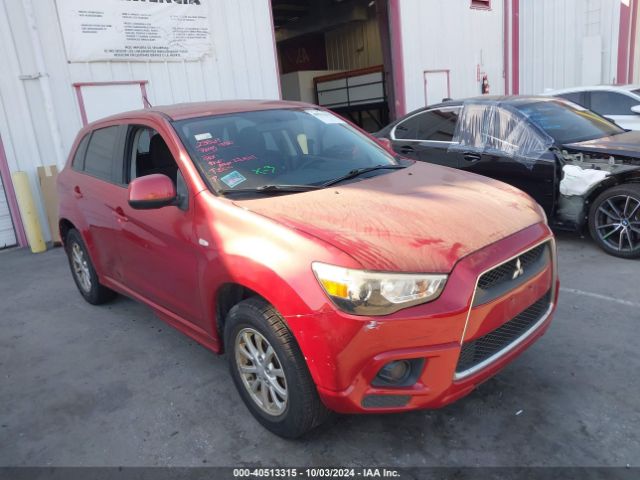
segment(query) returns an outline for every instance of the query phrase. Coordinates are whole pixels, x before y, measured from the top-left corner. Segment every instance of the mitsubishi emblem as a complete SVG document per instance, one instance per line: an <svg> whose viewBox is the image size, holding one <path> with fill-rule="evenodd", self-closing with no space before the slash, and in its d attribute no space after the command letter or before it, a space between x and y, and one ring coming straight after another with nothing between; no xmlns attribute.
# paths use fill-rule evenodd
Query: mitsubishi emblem
<svg viewBox="0 0 640 480"><path fill-rule="evenodd" d="M523 275L524 271L520 258L518 258L515 265L515 269L512 275L512 279L514 280Z"/></svg>

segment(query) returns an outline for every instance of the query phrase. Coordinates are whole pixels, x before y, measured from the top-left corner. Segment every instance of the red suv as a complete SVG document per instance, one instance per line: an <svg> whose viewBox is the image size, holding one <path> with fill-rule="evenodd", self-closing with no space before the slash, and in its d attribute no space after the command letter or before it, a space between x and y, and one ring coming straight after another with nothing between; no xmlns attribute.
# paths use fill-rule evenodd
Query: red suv
<svg viewBox="0 0 640 480"><path fill-rule="evenodd" d="M249 410L267 428L281 436L297 437L321 422L330 411L346 413L391 412L440 407L466 395L532 344L548 328L558 293L554 240L541 208L525 194L501 182L452 169L405 160L332 113L307 104L275 101L235 101L171 106L121 114L90 124L79 133L66 167L59 177L60 229L75 282L82 296L93 305L107 302L118 292L148 304L161 318L215 352L226 351L233 380Z"/></svg>

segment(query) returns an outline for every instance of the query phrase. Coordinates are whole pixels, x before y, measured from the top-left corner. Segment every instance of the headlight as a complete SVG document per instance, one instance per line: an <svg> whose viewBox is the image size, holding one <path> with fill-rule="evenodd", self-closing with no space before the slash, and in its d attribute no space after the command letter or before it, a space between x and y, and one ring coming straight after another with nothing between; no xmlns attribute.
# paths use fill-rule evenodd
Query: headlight
<svg viewBox="0 0 640 480"><path fill-rule="evenodd" d="M402 274L356 270L315 262L312 268L319 282L329 297L341 310L358 315L386 315L408 307L428 302L437 299L444 288L448 275L438 274Z"/></svg>

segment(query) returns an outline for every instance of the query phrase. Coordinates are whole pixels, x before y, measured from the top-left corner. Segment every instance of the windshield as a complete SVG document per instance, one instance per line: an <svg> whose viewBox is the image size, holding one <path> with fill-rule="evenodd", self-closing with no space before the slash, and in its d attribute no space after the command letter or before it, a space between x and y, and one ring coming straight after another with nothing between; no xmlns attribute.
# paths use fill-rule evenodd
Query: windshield
<svg viewBox="0 0 640 480"><path fill-rule="evenodd" d="M554 100L548 100L522 104L514 103L515 107L557 142L563 144L589 140L617 134L625 132L620 127L589 110L570 103Z"/></svg>
<svg viewBox="0 0 640 480"><path fill-rule="evenodd" d="M359 169L377 166L397 165L395 158L383 148L338 117L326 111L311 109L284 109L246 112L183 120L173 123L193 160L215 191L229 191L233 189L255 189L267 186L320 185ZM392 171L380 169L375 174L382 174Z"/></svg>

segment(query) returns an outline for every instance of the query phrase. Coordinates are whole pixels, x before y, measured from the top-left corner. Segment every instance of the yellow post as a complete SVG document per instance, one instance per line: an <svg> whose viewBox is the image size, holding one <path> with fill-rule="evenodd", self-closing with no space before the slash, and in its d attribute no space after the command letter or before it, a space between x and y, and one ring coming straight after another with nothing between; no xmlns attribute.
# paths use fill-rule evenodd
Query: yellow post
<svg viewBox="0 0 640 480"><path fill-rule="evenodd" d="M16 195L26 234L32 253L40 253L46 251L46 245L43 236L38 214L32 194L27 173L21 171L17 171L12 174L14 188Z"/></svg>

